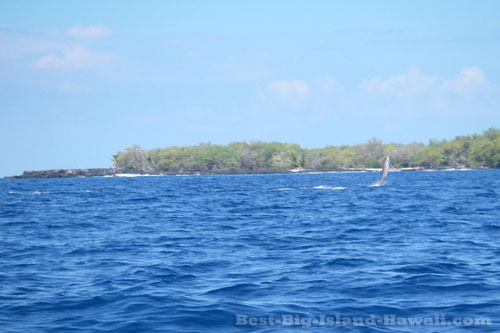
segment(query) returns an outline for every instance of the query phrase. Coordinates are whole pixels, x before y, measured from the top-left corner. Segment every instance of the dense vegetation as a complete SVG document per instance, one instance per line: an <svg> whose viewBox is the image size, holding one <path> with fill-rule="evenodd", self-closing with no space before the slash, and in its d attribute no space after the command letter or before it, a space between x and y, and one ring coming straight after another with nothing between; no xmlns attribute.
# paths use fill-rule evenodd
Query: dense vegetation
<svg viewBox="0 0 500 333"><path fill-rule="evenodd" d="M115 167L143 172L178 173L190 173L197 172L206 173L257 172L287 171L293 169L328 170L351 168L375 168L380 167L385 155L389 155L394 167L413 167L436 168L461 167L477 167L500 168L500 130L492 128L480 135L460 136L450 141L442 141L430 140L428 144L414 143L404 145L395 143L385 144L374 138L363 144L351 146L329 146L319 149L305 149L296 144L272 142L268 143L258 141L233 143L224 146L207 143L189 147L170 147L162 149L143 150L137 145L115 155L113 160Z"/></svg>

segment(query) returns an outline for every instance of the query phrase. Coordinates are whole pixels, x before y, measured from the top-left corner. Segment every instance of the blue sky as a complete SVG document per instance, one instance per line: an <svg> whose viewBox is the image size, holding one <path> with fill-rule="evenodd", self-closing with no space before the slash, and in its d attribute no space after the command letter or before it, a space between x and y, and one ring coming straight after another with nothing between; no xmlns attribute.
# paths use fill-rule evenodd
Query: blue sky
<svg viewBox="0 0 500 333"><path fill-rule="evenodd" d="M306 147L362 143L374 136L388 142L427 142L430 138L451 139L457 135L478 133L490 127L500 127L500 36L500 1L129 1L19 1L1 0L0 9L0 176L18 174L25 170L111 166L112 155L128 146L139 144L146 148L196 144L203 142L222 144L245 140L293 142Z"/></svg>

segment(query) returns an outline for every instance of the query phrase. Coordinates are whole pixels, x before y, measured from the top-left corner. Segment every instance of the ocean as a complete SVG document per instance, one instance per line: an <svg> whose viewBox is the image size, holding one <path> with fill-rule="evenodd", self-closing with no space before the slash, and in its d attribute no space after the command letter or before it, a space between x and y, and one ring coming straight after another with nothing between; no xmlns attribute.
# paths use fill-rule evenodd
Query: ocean
<svg viewBox="0 0 500 333"><path fill-rule="evenodd" d="M383 186L372 187L380 175L370 172L360 172L245 175L163 176L154 177L0 180L0 332L277 332L458 332L463 331L500 332L500 170L470 170L465 171L391 172Z"/></svg>

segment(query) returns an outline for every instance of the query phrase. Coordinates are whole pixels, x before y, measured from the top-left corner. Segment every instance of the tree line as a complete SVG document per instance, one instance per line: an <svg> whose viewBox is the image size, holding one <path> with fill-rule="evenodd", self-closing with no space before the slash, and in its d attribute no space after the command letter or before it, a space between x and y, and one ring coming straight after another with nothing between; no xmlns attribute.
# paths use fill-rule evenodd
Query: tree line
<svg viewBox="0 0 500 333"><path fill-rule="evenodd" d="M280 172L295 169L303 169L319 171L355 168L380 168L385 156L390 155L392 166L400 168L410 167L439 168L479 167L500 168L500 129L491 128L480 134L459 136L452 140L430 140L428 144L417 143L403 144L393 143L383 144L381 140L374 138L364 144L354 145L328 146L318 149L306 149L297 144L287 143L254 141L248 142L236 142L225 145L218 145L203 143L196 146L174 146L161 149L145 150L136 145L125 149L113 156L113 163L116 168L148 173L229 173Z"/></svg>

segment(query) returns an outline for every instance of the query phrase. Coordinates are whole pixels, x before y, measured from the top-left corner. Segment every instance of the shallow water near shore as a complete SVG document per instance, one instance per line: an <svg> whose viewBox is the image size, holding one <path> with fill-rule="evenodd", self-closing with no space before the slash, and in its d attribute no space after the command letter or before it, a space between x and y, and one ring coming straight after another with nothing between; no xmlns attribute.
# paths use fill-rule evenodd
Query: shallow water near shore
<svg viewBox="0 0 500 333"><path fill-rule="evenodd" d="M414 318L444 316L446 320L462 317L462 325L418 326L377 324L366 326L339 325L335 332L451 332L471 330L465 318L490 318L490 325L474 326L474 331L500 332L500 170L469 170L446 172L392 172L382 187L369 187L378 180L378 173L288 174L113 178L32 179L0 180L0 324L4 332L218 332L329 331L318 318L329 316L382 318L389 315ZM297 322L260 321L255 326L251 318L287 319L290 314Z"/></svg>

